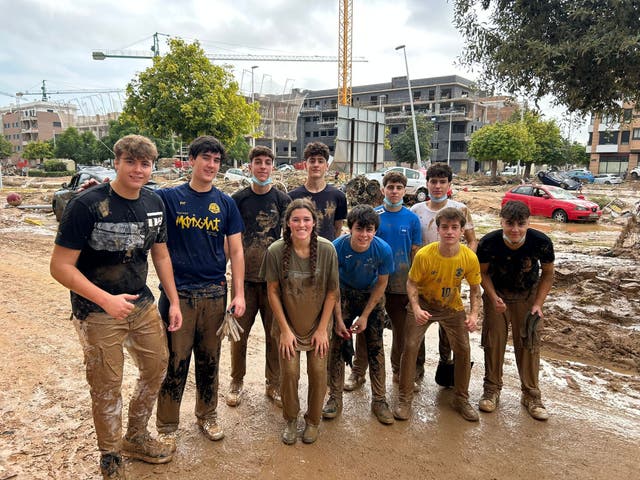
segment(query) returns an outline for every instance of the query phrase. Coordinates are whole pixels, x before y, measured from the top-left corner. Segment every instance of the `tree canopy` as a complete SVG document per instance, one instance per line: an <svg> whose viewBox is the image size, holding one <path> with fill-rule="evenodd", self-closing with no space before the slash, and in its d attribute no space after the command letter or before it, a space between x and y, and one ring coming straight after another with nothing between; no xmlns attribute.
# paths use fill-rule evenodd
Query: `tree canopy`
<svg viewBox="0 0 640 480"><path fill-rule="evenodd" d="M479 161L490 161L492 174L495 176L497 172L497 161L501 160L508 163L514 163L518 161L527 162L531 162L531 154L535 148L535 140L523 122L513 123L503 123L499 122L494 124L486 125L481 128L472 134L468 150L469 155Z"/></svg>
<svg viewBox="0 0 640 480"><path fill-rule="evenodd" d="M127 119L131 119L138 126L159 137L179 136L184 142L189 142L200 135L206 134L213 135L226 145L231 145L238 135L251 134L259 124L258 104L248 104L240 94L231 72L227 68L211 64L198 42L189 44L179 39L170 39L170 53L153 59L153 65L137 75L127 86L127 97L123 113Z"/></svg>
<svg viewBox="0 0 640 480"><path fill-rule="evenodd" d="M405 130L393 139L391 147L392 154L397 162L406 163L410 164L413 169L417 160L415 149L414 131L410 117L407 121ZM423 116L416 116L416 127L418 134L418 141L421 159L424 163L429 160L431 156L431 142L433 137L434 129L433 122L427 121Z"/></svg>
<svg viewBox="0 0 640 480"><path fill-rule="evenodd" d="M69 127L62 132L61 134L56 136L55 149L55 157L73 159L74 161L78 161L80 157L80 153L82 149L82 139L77 129L73 127Z"/></svg>
<svg viewBox="0 0 640 480"><path fill-rule="evenodd" d="M24 148L22 155L24 158L34 160L38 159L42 160L46 158L50 158L53 157L53 150L51 146L48 142L39 141L35 141L27 144Z"/></svg>
<svg viewBox="0 0 640 480"><path fill-rule="evenodd" d="M130 134L137 134L146 136L152 140L156 145L159 157L174 157L176 149L170 139L157 138L138 126L130 119L125 118L122 116L117 120L110 120L108 134L97 142L95 153L96 159L102 162L109 160L114 159L113 147L118 140L123 137Z"/></svg>
<svg viewBox="0 0 640 480"><path fill-rule="evenodd" d="M455 0L454 24L465 37L465 46L461 58L463 64L480 67L483 79L482 83L504 89L513 94L526 93L539 99L546 95L551 95L569 110L584 114L597 113L620 114L620 101L640 102L640 31L637 24L640 14L640 2L615 0L554 0L532 1L510 0Z"/></svg>
<svg viewBox="0 0 640 480"><path fill-rule="evenodd" d="M0 136L0 159L8 158L11 155L13 151L13 147L11 143L2 136Z"/></svg>
<svg viewBox="0 0 640 480"><path fill-rule="evenodd" d="M534 141L534 148L530 153L529 158L526 162L527 174L531 163L538 164L558 165L565 162L563 145L563 141L559 127L554 120L544 120L540 114L531 110L526 110L522 116L522 121L531 135ZM520 113L516 112L511 120L514 122L520 122Z"/></svg>

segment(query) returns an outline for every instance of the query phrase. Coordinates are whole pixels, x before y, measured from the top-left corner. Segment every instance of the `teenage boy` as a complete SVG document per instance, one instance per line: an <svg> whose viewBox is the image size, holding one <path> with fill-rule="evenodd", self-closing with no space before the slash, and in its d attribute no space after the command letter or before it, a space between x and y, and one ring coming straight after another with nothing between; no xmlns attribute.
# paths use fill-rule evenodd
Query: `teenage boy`
<svg viewBox="0 0 640 480"><path fill-rule="evenodd" d="M218 392L221 338L216 333L223 321L227 304L227 294L225 241L230 255L233 287L233 296L228 309L240 318L245 312L244 289L244 260L241 235L243 224L238 208L232 198L211 185L225 156L225 147L213 136L200 136L193 141L189 149L189 160L192 170L191 180L179 186L158 191L166 205L168 221L168 246L171 257L184 320L183 329L168 334L169 367L158 398L157 417L157 428L164 440L175 449L175 439L178 427L181 401L187 379L192 352L195 361L196 397L195 413L198 425L206 438L215 441L224 438L224 431L217 421ZM159 303L160 311L166 319L167 301L163 291Z"/></svg>
<svg viewBox="0 0 640 480"><path fill-rule="evenodd" d="M385 360L383 342L384 316L384 294L390 273L394 272L393 254L389 245L383 240L375 236L380 220L378 214L369 205L358 205L349 212L347 219L350 234L338 238L333 242L337 253L340 279L341 304L336 304L335 315L335 334L330 341L329 372L329 398L323 410L323 418L334 418L341 412L345 365L341 352L344 342L351 338L352 332L364 335L369 363L372 397L372 412L382 424L392 424L394 420L386 399L386 389Z"/></svg>
<svg viewBox="0 0 640 480"><path fill-rule="evenodd" d="M401 172L391 171L384 176L382 189L384 196L383 204L374 208L380 219L380 226L375 234L389 244L394 255L395 272L390 274L385 294L385 309L390 318L393 336L391 352L391 362L394 384L399 382L400 360L404 345L406 310L408 299L406 288L407 276L413 257L422 244L419 218L407 208L403 206L403 198L405 194L407 179ZM356 354L351 375L345 382L344 389L349 391L359 387L365 382L364 377L368 363L365 339L363 335L359 334L356 341ZM423 367L423 363L418 366Z"/></svg>
<svg viewBox="0 0 640 480"><path fill-rule="evenodd" d="M281 237L282 227L285 211L291 200L286 194L273 187L271 177L275 155L270 148L263 146L255 146L249 153L249 167L252 177L252 184L232 195L242 217L245 227L242 237L245 261L245 275L244 288L246 308L245 314L237 320L244 330L239 341L231 343L231 383L226 398L227 406L238 406L241 401L243 389L243 379L246 373L246 358L248 338L258 312L262 320L266 342L265 362L266 394L277 406L282 406L280 391L280 374L277 341L272 335L273 314L268 301L267 284L260 276L260 269L267 249L273 242Z"/></svg>
<svg viewBox="0 0 640 480"><path fill-rule="evenodd" d="M439 236L435 221L436 214L444 208L451 207L459 209L466 218L463 235L468 247L475 252L477 248L477 241L470 211L463 203L448 198L448 193L451 187L453 172L449 165L438 162L431 165L426 171L427 186L429 197L427 201L415 204L410 210L418 216L421 225L423 246L439 240ZM452 364L450 343L442 326L439 326L439 369L447 363ZM424 373L425 351L423 343L420 348L418 359L418 376L421 380Z"/></svg>
<svg viewBox="0 0 640 480"><path fill-rule="evenodd" d="M408 275L407 288L409 299L409 306L407 314L405 346L401 361L399 402L394 412L395 419L406 420L410 417L417 356L419 346L429 325L436 321L443 327L450 341L454 354L454 397L453 406L466 421L478 421L478 414L468 402L468 388L470 376L470 355L469 332L475 330L479 306L481 276L478 260L474 252L460 243L466 218L458 209L449 207L441 210L435 218L440 240L421 248L416 255ZM470 286L470 311L466 315L460 295L461 282L465 278Z"/></svg>
<svg viewBox="0 0 640 480"><path fill-rule="evenodd" d="M484 412L493 412L497 405L502 387L503 364L509 326L511 326L515 356L521 383L522 396L521 401L533 418L543 421L548 419L548 414L542 402L538 379L540 359L540 332L543 327L543 316L542 307L553 283L555 254L552 242L543 232L529 228L530 211L525 203L518 201L509 201L503 207L500 214L502 229L491 232L484 236L479 243L478 252L482 276L484 316L481 343L484 350L485 363L484 392L479 404L480 410Z"/></svg>
<svg viewBox="0 0 640 480"><path fill-rule="evenodd" d="M320 142L313 142L306 145L303 155L307 171L307 178L305 184L289 192L290 199L310 198L315 204L319 217L318 234L322 237L332 241L341 235L344 220L347 215L347 203L345 194L336 188L326 183L325 176L328 170L329 150L327 146Z"/></svg>
<svg viewBox="0 0 640 480"><path fill-rule="evenodd" d="M71 300L74 322L83 350L87 381L90 387L94 423L101 456L100 465L103 478L117 479L126 478L121 453L151 463L165 463L172 460L172 450L149 436L147 425L167 367L167 351L164 327L150 290L146 285L149 251L166 296L168 329L172 334L180 329L182 318L167 245L167 222L163 203L157 195L142 187L149 181L158 150L148 138L128 134L114 145L116 179L78 195L67 206L60 223L50 264L52 277L71 290ZM139 377L129 405L127 432L122 439L122 385L125 344L139 370Z"/></svg>

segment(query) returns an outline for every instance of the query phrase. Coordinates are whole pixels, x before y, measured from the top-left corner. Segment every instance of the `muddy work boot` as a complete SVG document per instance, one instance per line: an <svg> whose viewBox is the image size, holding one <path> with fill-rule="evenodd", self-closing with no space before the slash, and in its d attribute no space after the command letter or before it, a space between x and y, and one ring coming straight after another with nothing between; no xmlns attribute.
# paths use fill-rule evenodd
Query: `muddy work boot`
<svg viewBox="0 0 640 480"><path fill-rule="evenodd" d="M266 389L265 393L266 395L277 407L282 408L282 401L281 394L279 388L271 385L266 385Z"/></svg>
<svg viewBox="0 0 640 480"><path fill-rule="evenodd" d="M287 445L292 445L296 443L297 439L297 419L292 420L288 420L284 430L281 437L283 442Z"/></svg>
<svg viewBox="0 0 640 480"><path fill-rule="evenodd" d="M484 392L479 402L479 409L483 412L489 413L493 412L496 408L499 401L500 393L498 392L493 393L489 392Z"/></svg>
<svg viewBox="0 0 640 480"><path fill-rule="evenodd" d="M479 416L476 410L470 404L467 399L459 398L455 398L452 404L453 408L466 420L471 422L475 422L479 421Z"/></svg>
<svg viewBox="0 0 640 480"><path fill-rule="evenodd" d="M381 424L390 425L394 423L394 417L392 414L386 401L382 400L374 401L373 400L371 409L373 413Z"/></svg>
<svg viewBox="0 0 640 480"><path fill-rule="evenodd" d="M358 389L363 386L366 381L364 377L351 373L347 380L345 382L343 388L344 391L352 391Z"/></svg>
<svg viewBox="0 0 640 480"><path fill-rule="evenodd" d="M158 435L158 441L165 444L170 447L172 453L176 452L177 446L177 431L172 431L174 432L160 433Z"/></svg>
<svg viewBox="0 0 640 480"><path fill-rule="evenodd" d="M217 417L214 416L209 418L203 419L198 419L197 423L201 431L205 437L212 441L218 441L224 438L224 432L221 426L217 424Z"/></svg>
<svg viewBox="0 0 640 480"><path fill-rule="evenodd" d="M155 464L162 464L170 462L173 458L173 454L170 446L155 439L147 432L136 435L132 437L124 436L122 443L122 451L127 457L141 460L148 463Z"/></svg>
<svg viewBox="0 0 640 480"><path fill-rule="evenodd" d="M342 401L331 395L328 399L322 411L323 418L328 419L332 419L339 415L342 409Z"/></svg>
<svg viewBox="0 0 640 480"><path fill-rule="evenodd" d="M310 424L311 423L306 423L302 438L303 443L308 444L312 444L317 440L318 434L318 426Z"/></svg>
<svg viewBox="0 0 640 480"><path fill-rule="evenodd" d="M531 416L533 418L537 420L544 421L548 420L549 415L540 398L532 397L526 394L522 394L521 401L522 405L526 407L528 412Z"/></svg>
<svg viewBox="0 0 640 480"><path fill-rule="evenodd" d="M235 380L230 383L229 391L225 398L227 405L233 407L239 406L241 402L241 398L243 390L243 381L236 382Z"/></svg>
<svg viewBox="0 0 640 480"><path fill-rule="evenodd" d="M393 412L394 418L398 420L405 421L409 419L411 415L411 404L404 402L400 402L396 407Z"/></svg>
<svg viewBox="0 0 640 480"><path fill-rule="evenodd" d="M116 480L120 480L127 479L124 463L121 456L119 454L111 453L101 454L100 468L103 479Z"/></svg>

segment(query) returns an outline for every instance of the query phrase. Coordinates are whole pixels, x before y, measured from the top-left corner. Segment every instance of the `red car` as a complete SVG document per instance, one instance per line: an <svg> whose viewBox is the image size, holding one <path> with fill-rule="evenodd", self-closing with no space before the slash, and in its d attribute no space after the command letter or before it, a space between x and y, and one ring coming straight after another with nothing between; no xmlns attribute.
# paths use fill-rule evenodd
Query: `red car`
<svg viewBox="0 0 640 480"><path fill-rule="evenodd" d="M502 205L511 200L521 201L528 205L532 215L548 217L560 222L575 221L597 221L603 214L597 203L586 200L583 195L575 195L561 188L547 185L526 184L514 187L507 192L502 201Z"/></svg>

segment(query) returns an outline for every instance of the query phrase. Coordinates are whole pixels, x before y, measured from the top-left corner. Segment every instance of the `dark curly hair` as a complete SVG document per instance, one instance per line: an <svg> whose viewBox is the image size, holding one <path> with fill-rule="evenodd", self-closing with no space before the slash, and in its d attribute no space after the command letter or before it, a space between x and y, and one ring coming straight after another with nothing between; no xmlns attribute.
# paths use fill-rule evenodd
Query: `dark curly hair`
<svg viewBox="0 0 640 480"><path fill-rule="evenodd" d="M288 206L285 212L283 230L283 238L285 245L283 252L282 267L282 273L284 278L288 277L292 243L291 236L291 230L288 224L294 210L301 209L306 209L311 213L314 223L314 229L312 230L310 242L310 267L313 280L315 283L315 274L317 263L317 258L318 238L317 231L318 217L316 209L312 201L308 198L294 199Z"/></svg>

